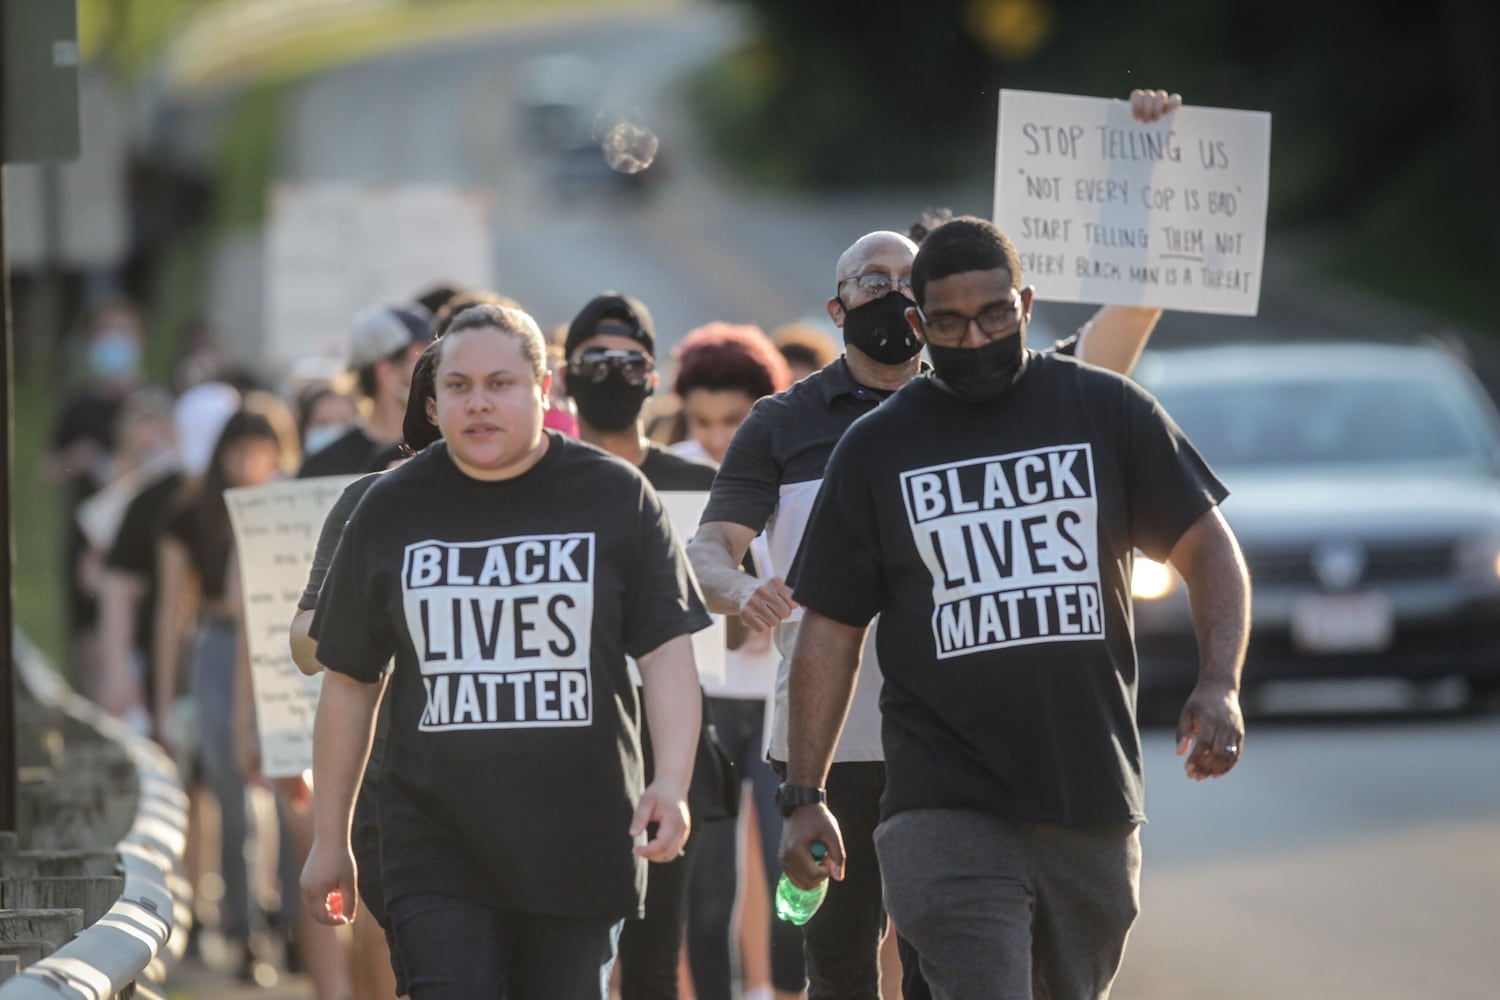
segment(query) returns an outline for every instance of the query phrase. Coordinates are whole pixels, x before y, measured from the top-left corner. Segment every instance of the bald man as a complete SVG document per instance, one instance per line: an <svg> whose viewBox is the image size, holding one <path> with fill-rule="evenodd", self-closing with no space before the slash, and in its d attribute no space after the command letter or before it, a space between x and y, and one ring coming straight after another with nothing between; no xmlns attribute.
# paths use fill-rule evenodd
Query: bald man
<svg viewBox="0 0 1500 1000"><path fill-rule="evenodd" d="M831 452L848 427L923 371L921 340L906 321L916 244L901 233L878 231L863 235L839 256L827 313L844 334L845 355L782 393L762 399L738 429L715 479L708 505L687 551L712 611L739 615L751 628L772 629L782 657L774 694L769 757L785 778L789 663L802 613L783 578L793 564ZM862 654L863 665L825 789L782 785L776 801L784 817L803 806L825 801L840 825L845 851L845 878L833 884L818 915L804 927L810 1000L879 1000L879 949L886 925L873 838L885 779L878 698L881 681L874 646L877 623L870 630ZM1087 325L1052 349L1128 375L1162 313L1153 307L1108 306L1099 310ZM1179 97L1158 91L1135 91L1130 98L1135 118L1151 122L1181 106ZM767 533L773 566L756 579L739 570L749 545L763 530ZM919 1000L929 995L909 950L903 947L905 1000Z"/></svg>

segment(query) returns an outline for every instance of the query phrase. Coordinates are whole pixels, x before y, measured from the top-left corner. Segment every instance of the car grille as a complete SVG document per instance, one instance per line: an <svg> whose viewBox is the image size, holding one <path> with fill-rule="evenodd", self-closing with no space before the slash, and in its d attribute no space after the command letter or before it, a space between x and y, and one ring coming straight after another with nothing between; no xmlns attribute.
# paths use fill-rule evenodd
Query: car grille
<svg viewBox="0 0 1500 1000"><path fill-rule="evenodd" d="M1456 545L1450 540L1396 543L1379 543L1365 546L1365 565L1357 583L1363 585L1408 582L1448 578L1454 573ZM1313 567L1313 546L1247 549L1244 554L1255 586L1322 586Z"/></svg>

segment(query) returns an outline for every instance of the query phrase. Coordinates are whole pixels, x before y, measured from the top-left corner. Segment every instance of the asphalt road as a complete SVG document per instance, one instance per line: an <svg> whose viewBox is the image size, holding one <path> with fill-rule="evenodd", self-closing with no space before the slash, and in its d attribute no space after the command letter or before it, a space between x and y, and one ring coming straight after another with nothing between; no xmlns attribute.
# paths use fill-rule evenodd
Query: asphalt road
<svg viewBox="0 0 1500 1000"><path fill-rule="evenodd" d="M447 182L486 188L495 197L495 288L517 297L546 325L564 322L596 291L610 286L640 294L657 315L663 350L694 325L715 318L774 325L823 310L837 253L866 229L905 227L926 204L987 213L988 189L845 193L819 198L778 198L737 190L703 161L669 86L684 70L725 50L741 32L732 9L716 4L671 14L572 21L419 50L323 74L303 87L290 110L285 178ZM1349 720L1334 715L1261 723L1251 730L1242 765L1225 780L1198 786L1182 777L1165 732L1147 736L1149 785L1143 909L1116 993L1123 1000L1322 998L1479 1000L1500 995L1500 718L1395 715ZM595 192L559 199L549 184L549 166L525 140L510 94L529 55L576 53L596 62L612 105L633 108L660 135L667 174L653 196L640 202ZM1244 336L1409 335L1423 320L1318 286L1287 256L1269 258L1260 318L1166 317L1157 343ZM1038 322L1065 331L1089 313L1086 307L1042 307Z"/></svg>
<svg viewBox="0 0 1500 1000"><path fill-rule="evenodd" d="M1121 1000L1249 1000L1254 997L1478 1000L1495 997L1500 958L1494 942L1500 915L1500 718L1393 714L1379 718L1320 715L1251 724L1241 765L1223 780L1198 784L1182 776L1168 731L1147 733L1148 803L1142 909L1115 994Z"/></svg>

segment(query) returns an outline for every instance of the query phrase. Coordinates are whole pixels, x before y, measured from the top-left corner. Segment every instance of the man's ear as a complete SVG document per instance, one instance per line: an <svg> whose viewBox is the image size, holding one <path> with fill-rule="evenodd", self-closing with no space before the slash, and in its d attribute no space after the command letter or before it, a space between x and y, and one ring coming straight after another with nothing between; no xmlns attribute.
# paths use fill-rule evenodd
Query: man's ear
<svg viewBox="0 0 1500 1000"><path fill-rule="evenodd" d="M1027 285L1020 290L1020 299L1022 318L1029 322L1031 315L1034 298L1035 288L1031 285Z"/></svg>
<svg viewBox="0 0 1500 1000"><path fill-rule="evenodd" d="M844 324L844 320L846 313L845 307L839 298L836 296L829 299L826 306L827 313L836 327L842 329Z"/></svg>
<svg viewBox="0 0 1500 1000"><path fill-rule="evenodd" d="M551 371L544 371L540 380L540 389L542 397L544 401L550 399L554 376Z"/></svg>
<svg viewBox="0 0 1500 1000"><path fill-rule="evenodd" d="M908 307L905 311L905 318L912 329L923 343L926 343L927 339L920 312L916 307Z"/></svg>
<svg viewBox="0 0 1500 1000"><path fill-rule="evenodd" d="M431 397L427 397L424 402L427 418L432 425L436 427L438 423L435 399Z"/></svg>
<svg viewBox="0 0 1500 1000"><path fill-rule="evenodd" d="M658 391L660 380L660 372L654 369L650 373L649 382L650 394L654 395Z"/></svg>

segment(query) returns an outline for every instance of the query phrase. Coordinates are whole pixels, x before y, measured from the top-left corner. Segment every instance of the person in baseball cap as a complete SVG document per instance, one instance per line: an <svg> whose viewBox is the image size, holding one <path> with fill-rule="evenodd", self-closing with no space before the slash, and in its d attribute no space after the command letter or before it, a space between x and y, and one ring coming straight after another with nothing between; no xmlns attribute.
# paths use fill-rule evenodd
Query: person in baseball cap
<svg viewBox="0 0 1500 1000"><path fill-rule="evenodd" d="M644 439L638 425L644 405L660 381L654 362L655 333L651 314L637 298L608 290L589 301L571 322L564 341L566 389L577 407L580 438L639 464L645 458Z"/></svg>
<svg viewBox="0 0 1500 1000"><path fill-rule="evenodd" d="M402 442L402 424L414 366L430 338L431 313L415 302L372 307L355 316L350 330L348 366L355 373L364 421L304 460L297 478L350 474L368 471L375 456Z"/></svg>

